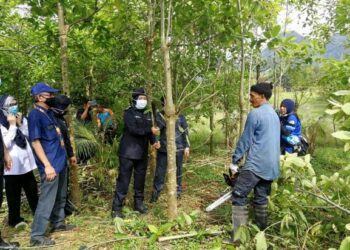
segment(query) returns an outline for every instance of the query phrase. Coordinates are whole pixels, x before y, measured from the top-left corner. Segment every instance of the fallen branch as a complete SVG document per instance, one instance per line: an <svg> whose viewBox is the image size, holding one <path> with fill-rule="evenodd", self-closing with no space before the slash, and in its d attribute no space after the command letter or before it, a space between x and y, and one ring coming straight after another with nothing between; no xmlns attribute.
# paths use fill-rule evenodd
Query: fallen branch
<svg viewBox="0 0 350 250"><path fill-rule="evenodd" d="M158 238L158 242L162 242L166 241L179 239L184 238L196 236L200 234L201 233L195 232L186 234L178 235L168 236L160 237ZM219 235L223 233L223 231L218 231L216 232L212 232L204 233L204 235Z"/></svg>
<svg viewBox="0 0 350 250"><path fill-rule="evenodd" d="M305 193L306 191L306 193L314 196L320 199L321 199L337 208L344 212L348 214L350 214L350 210L347 209L342 207L339 205L335 203L329 199L327 198L314 193L304 190Z"/></svg>

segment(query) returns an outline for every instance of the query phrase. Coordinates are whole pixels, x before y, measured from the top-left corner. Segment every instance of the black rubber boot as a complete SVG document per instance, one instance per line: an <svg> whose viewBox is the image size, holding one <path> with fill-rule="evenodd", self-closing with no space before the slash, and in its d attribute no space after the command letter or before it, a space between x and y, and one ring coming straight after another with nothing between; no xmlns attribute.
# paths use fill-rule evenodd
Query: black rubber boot
<svg viewBox="0 0 350 250"><path fill-rule="evenodd" d="M150 203L153 203L158 201L159 197L160 193L159 195L159 192L155 191L153 191L151 196Z"/></svg>
<svg viewBox="0 0 350 250"><path fill-rule="evenodd" d="M267 204L263 205L254 205L255 221L256 224L262 232L264 230L267 228Z"/></svg>
<svg viewBox="0 0 350 250"><path fill-rule="evenodd" d="M148 212L148 208L144 205L143 201L139 200L136 200L134 206L134 210L140 212L142 214L146 214Z"/></svg>
<svg viewBox="0 0 350 250"><path fill-rule="evenodd" d="M224 240L224 243L227 244L232 244L239 247L240 243L238 239L237 241L234 237L235 234L238 230L241 225L246 225L248 220L248 210L247 206L232 206L232 217L233 229L231 233L231 238L229 239Z"/></svg>
<svg viewBox="0 0 350 250"><path fill-rule="evenodd" d="M125 217L121 210L115 210L117 211L113 211L112 210L111 215L113 219L117 217L124 219L123 218Z"/></svg>

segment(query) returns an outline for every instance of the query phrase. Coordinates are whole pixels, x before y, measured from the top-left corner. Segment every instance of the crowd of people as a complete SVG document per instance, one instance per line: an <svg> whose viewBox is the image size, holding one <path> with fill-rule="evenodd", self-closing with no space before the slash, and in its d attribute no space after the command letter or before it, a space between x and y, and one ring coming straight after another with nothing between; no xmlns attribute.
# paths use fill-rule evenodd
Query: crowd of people
<svg viewBox="0 0 350 250"><path fill-rule="evenodd" d="M27 118L19 112L17 101L14 97L6 95L0 96L0 174L1 204L2 198L3 179L5 182L5 188L8 205L8 226L19 227L28 223L21 215L21 193L23 188L33 215L30 240L32 246L47 246L56 244L46 233L50 224L51 232L74 230L75 225L65 223L68 181L68 165L76 165L77 161L70 142L68 128L64 117L71 102L68 96L56 94L60 91L44 83L37 83L30 89L35 103ZM232 157L232 164L241 165L232 193L232 213L233 229L230 243L237 243L234 235L240 225L246 224L248 219L248 194L254 189L254 197L253 201L256 223L261 230L267 228L267 203L272 183L279 175L279 158L281 154L298 152L301 141L301 123L296 111L294 100L286 99L281 102L278 114L268 102L272 94L272 85L268 83L258 83L250 88L250 102L254 109L248 115L243 133L238 142ZM150 143L157 151L157 161L150 202L157 202L162 191L167 170L167 149L166 122L164 109L156 113L152 122L151 113L147 111L147 95L143 87L132 91L132 105L124 111L124 126L119 148L119 168L111 214L113 218L117 217L125 218L122 210L132 175L134 176L134 210L142 214L147 213L144 194L145 182L148 160L148 148ZM112 110L87 99L78 111L75 118L86 124L92 123L95 118L97 126L104 129L104 143L113 143L115 136L115 118ZM181 198L183 160L190 155L190 144L188 134L188 125L184 115L178 114L175 127L176 151L177 198ZM16 249L18 243L7 243L0 238L0 249ZM40 180L40 195L37 188L37 182L33 170L38 169ZM162 97L161 102L163 109L167 101ZM97 107L96 113L92 112L93 107Z"/></svg>

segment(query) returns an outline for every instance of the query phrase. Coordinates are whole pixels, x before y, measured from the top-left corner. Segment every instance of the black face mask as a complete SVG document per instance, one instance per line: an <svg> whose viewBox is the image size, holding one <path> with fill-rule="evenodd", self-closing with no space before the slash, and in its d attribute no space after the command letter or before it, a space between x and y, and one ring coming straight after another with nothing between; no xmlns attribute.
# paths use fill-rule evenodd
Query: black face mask
<svg viewBox="0 0 350 250"><path fill-rule="evenodd" d="M49 97L51 98L47 98L45 102L49 107L55 107L57 103L55 97Z"/></svg>

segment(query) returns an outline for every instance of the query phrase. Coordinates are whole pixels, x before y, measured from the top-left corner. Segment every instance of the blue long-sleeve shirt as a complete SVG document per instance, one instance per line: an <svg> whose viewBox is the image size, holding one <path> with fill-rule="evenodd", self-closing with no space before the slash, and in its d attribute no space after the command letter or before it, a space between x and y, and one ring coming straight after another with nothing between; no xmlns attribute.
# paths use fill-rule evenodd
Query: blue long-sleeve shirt
<svg viewBox="0 0 350 250"><path fill-rule="evenodd" d="M267 103L266 103L251 111L248 115L244 130L232 157L232 162L237 163L246 153L246 161L242 169L243 170L249 170L264 180L274 180L279 176L280 170L280 123L279 118L273 108Z"/></svg>

